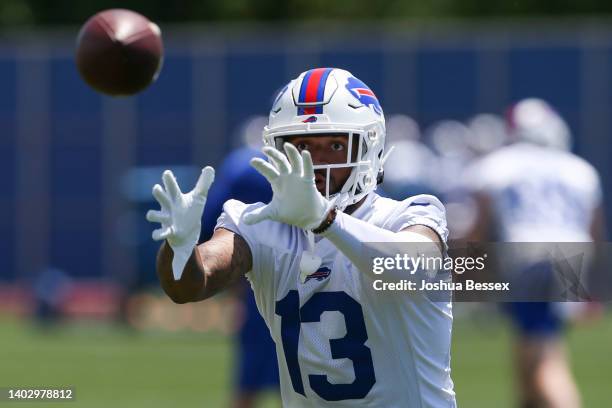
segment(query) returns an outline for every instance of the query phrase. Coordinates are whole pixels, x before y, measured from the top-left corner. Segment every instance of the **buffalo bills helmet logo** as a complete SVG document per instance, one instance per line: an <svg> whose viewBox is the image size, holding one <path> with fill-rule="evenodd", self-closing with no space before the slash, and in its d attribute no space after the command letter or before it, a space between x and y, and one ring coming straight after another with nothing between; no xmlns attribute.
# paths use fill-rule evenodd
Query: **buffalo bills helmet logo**
<svg viewBox="0 0 612 408"><path fill-rule="evenodd" d="M349 77L346 86L347 90L364 105L369 107L375 111L378 115L382 115L382 108L376 96L370 88L357 78L353 77Z"/></svg>
<svg viewBox="0 0 612 408"><path fill-rule="evenodd" d="M317 121L317 117L315 116L311 116L301 122L306 123L312 123Z"/></svg>

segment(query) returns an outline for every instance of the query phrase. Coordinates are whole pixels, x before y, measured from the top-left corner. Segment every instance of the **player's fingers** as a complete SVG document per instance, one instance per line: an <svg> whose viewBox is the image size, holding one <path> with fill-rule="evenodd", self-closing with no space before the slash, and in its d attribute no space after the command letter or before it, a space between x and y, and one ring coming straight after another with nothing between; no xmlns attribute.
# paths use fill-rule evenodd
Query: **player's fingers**
<svg viewBox="0 0 612 408"><path fill-rule="evenodd" d="M207 166L201 170L201 174L199 178L193 191L194 194L205 198L206 197L215 177L215 170L211 166Z"/></svg>
<svg viewBox="0 0 612 408"><path fill-rule="evenodd" d="M173 233L172 227L163 227L158 229L157 229L152 232L152 236L153 240L158 241L166 239Z"/></svg>
<svg viewBox="0 0 612 408"><path fill-rule="evenodd" d="M180 189L178 185L175 177L170 170L165 170L162 175L163 184L167 192L172 200L176 200L181 193Z"/></svg>
<svg viewBox="0 0 612 408"><path fill-rule="evenodd" d="M301 151L303 171L302 176L302 177L310 179L310 178L314 178L314 170L312 158L310 152L306 150Z"/></svg>
<svg viewBox="0 0 612 408"><path fill-rule="evenodd" d="M286 142L283 147L294 173L301 175L303 170L302 159L298 150L293 144Z"/></svg>
<svg viewBox="0 0 612 408"><path fill-rule="evenodd" d="M271 164L260 158L253 158L250 162L251 166L253 167L268 180L271 184L278 178L279 174L278 170Z"/></svg>
<svg viewBox="0 0 612 408"><path fill-rule="evenodd" d="M247 225L252 225L260 222L264 220L269 219L272 215L272 211L270 206L266 204L266 206L256 209L244 215L243 220Z"/></svg>
<svg viewBox="0 0 612 408"><path fill-rule="evenodd" d="M280 174L289 174L291 171L291 167L288 161L286 156L282 153L274 148L267 146L262 149L264 154L268 157L278 170Z"/></svg>
<svg viewBox="0 0 612 408"><path fill-rule="evenodd" d="M163 209L168 209L172 207L171 201L167 194L159 184L155 184L152 190L152 193L154 197L158 202L162 208Z"/></svg>
<svg viewBox="0 0 612 408"><path fill-rule="evenodd" d="M150 222L154 222L162 224L166 224L170 223L171 220L170 215L163 211L151 210L149 210L146 214L146 219Z"/></svg>

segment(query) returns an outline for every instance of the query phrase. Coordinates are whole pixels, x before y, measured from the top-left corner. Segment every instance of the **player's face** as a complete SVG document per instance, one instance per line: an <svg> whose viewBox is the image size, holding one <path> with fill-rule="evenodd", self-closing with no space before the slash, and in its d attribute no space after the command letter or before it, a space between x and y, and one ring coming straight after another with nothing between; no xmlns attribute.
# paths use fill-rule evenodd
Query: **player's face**
<svg viewBox="0 0 612 408"><path fill-rule="evenodd" d="M331 164L343 164L347 162L348 135L319 135L315 136L294 136L286 139L295 146L299 151L308 150L312 157L314 165ZM343 168L335 168L330 171L330 194L335 194L340 190L350 175L352 168L347 167ZM321 194L325 194L326 184L326 169L315 170L315 180L317 189ZM352 155L354 160L357 143L353 143L354 150Z"/></svg>

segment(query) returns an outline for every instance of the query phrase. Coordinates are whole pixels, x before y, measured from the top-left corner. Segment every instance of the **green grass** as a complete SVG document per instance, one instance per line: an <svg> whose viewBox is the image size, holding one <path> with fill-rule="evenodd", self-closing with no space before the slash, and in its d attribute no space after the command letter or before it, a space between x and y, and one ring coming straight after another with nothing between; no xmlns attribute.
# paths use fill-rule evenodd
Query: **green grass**
<svg viewBox="0 0 612 408"><path fill-rule="evenodd" d="M515 406L511 348L511 333L502 320L495 318L477 324L471 321L458 320L454 327L452 357L452 372L459 406L472 408L487 407L503 408ZM612 398L609 387L612 383L612 354L609 350L612 343L612 316L608 315L606 318L585 326L571 328L568 333L567 344L572 369L580 390L584 407L605 407L612 406Z"/></svg>
<svg viewBox="0 0 612 408"><path fill-rule="evenodd" d="M75 388L76 401L72 403L35 403L36 407L169 407L226 407L229 401L232 360L232 342L222 335L206 335L187 333L136 332L106 325L68 325L45 331L23 322L1 320L0 328L0 387L53 386L71 386ZM509 350L509 335L504 325L495 319L480 324L458 318L455 327L452 360L453 376L460 406L473 408L494 406L500 408L512 406L513 398ZM610 406L609 387L612 382L612 354L608 349L612 341L612 319L608 318L593 326L572 330L568 338L572 361L586 407ZM24 403L0 402L0 407L25 407ZM267 397L263 407L278 407L273 398Z"/></svg>

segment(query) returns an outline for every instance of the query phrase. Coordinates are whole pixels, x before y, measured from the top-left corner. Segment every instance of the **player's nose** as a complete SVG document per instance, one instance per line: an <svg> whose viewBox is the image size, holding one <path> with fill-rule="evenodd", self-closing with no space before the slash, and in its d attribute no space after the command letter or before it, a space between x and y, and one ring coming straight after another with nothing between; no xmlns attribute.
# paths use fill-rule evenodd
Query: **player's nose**
<svg viewBox="0 0 612 408"><path fill-rule="evenodd" d="M318 165L329 164L329 158L327 154L320 148L315 147L310 149L309 149L313 162L314 165Z"/></svg>

